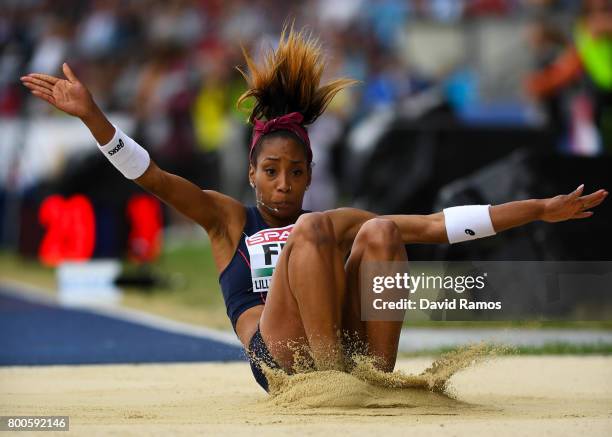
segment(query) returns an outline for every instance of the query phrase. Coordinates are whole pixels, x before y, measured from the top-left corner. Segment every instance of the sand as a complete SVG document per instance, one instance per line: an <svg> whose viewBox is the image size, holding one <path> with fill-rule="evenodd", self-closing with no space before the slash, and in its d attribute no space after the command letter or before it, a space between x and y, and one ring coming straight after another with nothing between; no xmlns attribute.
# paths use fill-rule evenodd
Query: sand
<svg viewBox="0 0 612 437"><path fill-rule="evenodd" d="M11 367L0 368L0 415L70 415L71 434L86 435L271 435L382 435L386 436L423 435L474 436L494 432L496 437L523 435L612 435L612 357L582 356L558 356L536 357L503 356L462 370L452 376L446 385L446 394L415 388L391 388L362 381L350 375L300 375L285 383L275 397L268 396L254 381L247 363L215 364L183 364ZM420 358L399 361L397 367L406 375L418 375L432 364L433 359Z"/></svg>

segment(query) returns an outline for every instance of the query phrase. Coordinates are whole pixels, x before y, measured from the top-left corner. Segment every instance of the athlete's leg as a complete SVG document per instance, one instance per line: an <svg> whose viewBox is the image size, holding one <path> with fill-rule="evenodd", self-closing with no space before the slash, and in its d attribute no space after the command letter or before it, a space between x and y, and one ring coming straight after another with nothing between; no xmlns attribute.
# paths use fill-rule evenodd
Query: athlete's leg
<svg viewBox="0 0 612 437"><path fill-rule="evenodd" d="M361 321L360 271L364 263L370 261L406 261L407 257L404 244L399 230L394 222L388 219L374 218L364 223L358 232L353 244L349 258L346 263L347 293L346 303L343 312L343 327L351 332L357 332L362 340L367 341L369 352L380 359L381 370L392 371L395 364L402 323L401 321Z"/></svg>
<svg viewBox="0 0 612 437"><path fill-rule="evenodd" d="M309 346L318 369L342 368L343 358L340 342L341 312L345 294L345 272L341 253L336 244L330 219L323 213L310 213L300 216L277 262L260 322L262 336L275 360L286 370L290 371L293 364L293 349L288 344Z"/></svg>

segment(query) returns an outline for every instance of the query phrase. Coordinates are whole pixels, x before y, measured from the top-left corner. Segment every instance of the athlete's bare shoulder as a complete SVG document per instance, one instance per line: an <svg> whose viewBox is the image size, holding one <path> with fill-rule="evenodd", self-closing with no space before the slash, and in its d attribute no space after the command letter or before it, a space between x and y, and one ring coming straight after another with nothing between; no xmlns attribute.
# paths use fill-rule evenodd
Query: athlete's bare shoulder
<svg viewBox="0 0 612 437"><path fill-rule="evenodd" d="M219 192L211 190L203 190L203 192L210 200L210 205L217 210L216 215L218 225L208 231L211 242L213 257L220 273L231 260L241 237L246 220L246 213L245 206L237 200L229 196Z"/></svg>
<svg viewBox="0 0 612 437"><path fill-rule="evenodd" d="M215 214L218 223L215 229L211 229L210 236L211 239L218 237L227 238L237 241L243 229L246 219L245 207L242 203L228 195L212 190L203 190L203 192L210 200L210 205L216 209Z"/></svg>

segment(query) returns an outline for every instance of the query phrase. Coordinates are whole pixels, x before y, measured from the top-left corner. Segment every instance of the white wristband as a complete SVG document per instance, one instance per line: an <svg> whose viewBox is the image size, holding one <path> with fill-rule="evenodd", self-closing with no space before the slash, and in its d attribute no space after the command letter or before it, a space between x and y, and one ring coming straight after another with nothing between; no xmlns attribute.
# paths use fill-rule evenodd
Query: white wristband
<svg viewBox="0 0 612 437"><path fill-rule="evenodd" d="M115 133L110 142L104 145L97 144L104 155L127 179L135 179L141 176L147 169L150 163L150 158L148 152L132 139L121 131L118 127L115 126Z"/></svg>
<svg viewBox="0 0 612 437"><path fill-rule="evenodd" d="M445 223L448 239L451 244L495 235L496 233L493 227L489 212L490 205L467 205L448 208L444 209Z"/></svg>

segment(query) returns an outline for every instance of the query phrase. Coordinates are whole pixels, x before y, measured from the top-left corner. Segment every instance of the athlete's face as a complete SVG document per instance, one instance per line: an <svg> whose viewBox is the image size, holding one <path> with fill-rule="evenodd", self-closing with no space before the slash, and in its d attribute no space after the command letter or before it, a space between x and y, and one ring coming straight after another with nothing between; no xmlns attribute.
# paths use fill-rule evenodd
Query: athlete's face
<svg viewBox="0 0 612 437"><path fill-rule="evenodd" d="M294 216L301 210L303 198L306 190L311 181L311 171L307 164L305 152L303 146L293 139L285 137L274 137L263 140L259 151L255 167L251 164L249 168L249 179L255 186L255 194L258 200L269 207L263 207L269 214L279 218L288 218Z"/></svg>

